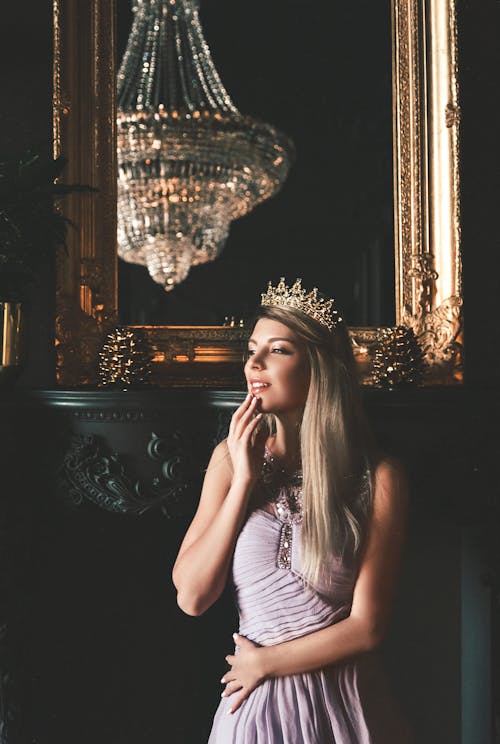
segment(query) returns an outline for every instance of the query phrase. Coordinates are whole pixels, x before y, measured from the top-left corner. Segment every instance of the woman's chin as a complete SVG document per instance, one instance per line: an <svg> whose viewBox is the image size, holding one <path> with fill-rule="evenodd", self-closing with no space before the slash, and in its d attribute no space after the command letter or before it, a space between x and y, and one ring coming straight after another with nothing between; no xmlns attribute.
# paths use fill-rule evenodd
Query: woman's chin
<svg viewBox="0 0 500 744"><path fill-rule="evenodd" d="M264 414L273 413L273 408L272 404L266 403L262 398L258 398L258 401L256 405L257 407L257 411Z"/></svg>
<svg viewBox="0 0 500 744"><path fill-rule="evenodd" d="M258 393L256 396L255 394L256 402L256 411L257 413L264 412L265 404L262 398Z"/></svg>

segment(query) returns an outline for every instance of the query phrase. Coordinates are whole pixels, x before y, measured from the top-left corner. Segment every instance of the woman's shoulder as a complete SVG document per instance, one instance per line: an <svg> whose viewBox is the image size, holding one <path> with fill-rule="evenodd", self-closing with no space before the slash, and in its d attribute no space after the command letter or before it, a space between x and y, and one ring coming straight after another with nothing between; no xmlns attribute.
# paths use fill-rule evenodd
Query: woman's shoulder
<svg viewBox="0 0 500 744"><path fill-rule="evenodd" d="M225 456L229 456L229 452L228 441L227 437L220 441L216 444L213 450L212 455Z"/></svg>
<svg viewBox="0 0 500 744"><path fill-rule="evenodd" d="M404 462L395 456L389 455L384 455L377 463L374 469L374 500L389 507L399 505L405 507L409 499L409 490L407 470Z"/></svg>
<svg viewBox="0 0 500 744"><path fill-rule="evenodd" d="M209 469L220 466L227 468L232 474L232 463L227 441L227 437L218 443L214 448L212 453L208 467Z"/></svg>
<svg viewBox="0 0 500 744"><path fill-rule="evenodd" d="M374 469L374 473L376 477L383 479L398 477L406 477L406 467L402 460L395 456L388 454L383 454L378 461Z"/></svg>

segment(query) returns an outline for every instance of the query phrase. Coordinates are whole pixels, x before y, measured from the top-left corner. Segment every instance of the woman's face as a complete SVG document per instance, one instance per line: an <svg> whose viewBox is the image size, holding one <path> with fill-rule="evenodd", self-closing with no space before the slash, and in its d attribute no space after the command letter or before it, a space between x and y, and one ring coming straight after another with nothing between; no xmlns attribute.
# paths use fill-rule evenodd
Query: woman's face
<svg viewBox="0 0 500 744"><path fill-rule="evenodd" d="M309 364L305 347L295 332L282 323L268 318L262 318L257 321L248 344L248 358L244 369L249 391L260 399L259 410L265 413L280 413L291 412L304 407L307 397L310 377Z"/></svg>

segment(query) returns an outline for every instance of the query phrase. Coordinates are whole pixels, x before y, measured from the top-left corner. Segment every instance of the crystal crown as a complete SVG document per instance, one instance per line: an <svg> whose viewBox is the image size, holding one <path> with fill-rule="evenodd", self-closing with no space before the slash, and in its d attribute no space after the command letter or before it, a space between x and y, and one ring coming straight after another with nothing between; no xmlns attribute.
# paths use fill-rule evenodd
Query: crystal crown
<svg viewBox="0 0 500 744"><path fill-rule="evenodd" d="M326 300L322 298L318 297L318 289L314 287L311 292L307 293L301 286L302 279L298 278L290 289L285 283L284 277L281 277L277 287L273 287L271 282L269 282L267 292L261 295L262 299L261 306L272 306L286 308L295 308L303 312L325 326L331 331L335 328L336 324L343 319L339 315L337 310L333 309L334 299Z"/></svg>

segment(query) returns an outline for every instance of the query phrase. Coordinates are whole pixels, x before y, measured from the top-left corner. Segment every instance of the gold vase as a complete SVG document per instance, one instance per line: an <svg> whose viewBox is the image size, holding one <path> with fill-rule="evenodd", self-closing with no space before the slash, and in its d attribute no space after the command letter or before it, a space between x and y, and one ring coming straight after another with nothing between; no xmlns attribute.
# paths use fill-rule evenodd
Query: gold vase
<svg viewBox="0 0 500 744"><path fill-rule="evenodd" d="M5 386L10 384L16 380L20 373L24 363L25 341L25 315L24 308L21 303L11 302L0 302L0 386Z"/></svg>

